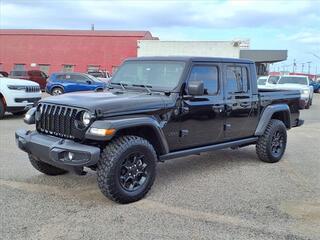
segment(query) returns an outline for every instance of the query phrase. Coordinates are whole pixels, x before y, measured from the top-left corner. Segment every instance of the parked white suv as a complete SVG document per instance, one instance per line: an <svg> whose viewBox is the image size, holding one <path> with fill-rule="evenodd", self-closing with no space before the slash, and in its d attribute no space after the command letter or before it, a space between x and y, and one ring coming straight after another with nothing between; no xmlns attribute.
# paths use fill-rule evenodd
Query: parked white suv
<svg viewBox="0 0 320 240"><path fill-rule="evenodd" d="M22 114L24 113L37 102L41 99L41 93L39 84L31 81L25 80L15 79L4 77L0 74L0 119L4 117L5 112L10 112L14 114Z"/></svg>

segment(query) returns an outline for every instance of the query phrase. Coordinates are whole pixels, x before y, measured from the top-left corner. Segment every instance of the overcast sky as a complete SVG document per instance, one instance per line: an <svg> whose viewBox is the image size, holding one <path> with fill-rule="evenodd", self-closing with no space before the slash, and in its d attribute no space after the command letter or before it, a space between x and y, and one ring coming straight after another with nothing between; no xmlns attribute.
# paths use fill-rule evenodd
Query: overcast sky
<svg viewBox="0 0 320 240"><path fill-rule="evenodd" d="M216 1L189 1L181 0L171 1L167 0L161 1L129 1L46 0L0 0L0 28L29 29L90 29L91 24L95 24L95 29L100 30L104 29L123 30L150 30L153 36L157 36L162 40L221 40L250 39L252 49L289 49L289 58L287 62L281 63L275 66L290 65L296 59L298 70L301 70L301 63L311 61L313 73L317 67L319 74L320 70L320 0L282 1L271 0L267 1L230 1L226 0ZM303 70L307 70L306 63Z"/></svg>

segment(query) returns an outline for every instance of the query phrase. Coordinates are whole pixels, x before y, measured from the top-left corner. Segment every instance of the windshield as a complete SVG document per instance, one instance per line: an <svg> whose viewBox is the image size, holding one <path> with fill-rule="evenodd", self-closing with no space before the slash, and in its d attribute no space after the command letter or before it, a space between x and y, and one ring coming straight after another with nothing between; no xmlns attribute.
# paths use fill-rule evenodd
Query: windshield
<svg viewBox="0 0 320 240"><path fill-rule="evenodd" d="M267 77L259 77L257 81L257 84L260 85L266 85Z"/></svg>
<svg viewBox="0 0 320 240"><path fill-rule="evenodd" d="M308 82L306 77L297 77L283 76L283 78L282 76L278 82L278 84L297 84L308 85Z"/></svg>
<svg viewBox="0 0 320 240"><path fill-rule="evenodd" d="M268 80L268 83L273 84L277 84L278 80L279 80L280 76L270 76Z"/></svg>
<svg viewBox="0 0 320 240"><path fill-rule="evenodd" d="M95 77L91 75L87 74L84 74L93 81L96 82L102 82L102 81Z"/></svg>
<svg viewBox="0 0 320 240"><path fill-rule="evenodd" d="M121 84L130 86L131 85L145 85L151 88L155 88L169 90L173 90L177 86L185 66L185 62L167 61L127 61L118 69L116 74L112 78L111 84Z"/></svg>

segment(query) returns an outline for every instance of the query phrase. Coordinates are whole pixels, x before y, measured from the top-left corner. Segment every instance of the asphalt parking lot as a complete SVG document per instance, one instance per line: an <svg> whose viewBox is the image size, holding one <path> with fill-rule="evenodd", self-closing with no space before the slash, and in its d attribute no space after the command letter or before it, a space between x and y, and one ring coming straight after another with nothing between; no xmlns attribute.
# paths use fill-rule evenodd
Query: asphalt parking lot
<svg viewBox="0 0 320 240"><path fill-rule="evenodd" d="M70 174L54 177L45 176L32 168L25 154L15 146L14 131L18 128L33 128L24 124L21 117L8 115L0 124L0 148L1 174L0 178L1 220L0 239L149 239L320 239L320 155L319 151L320 131L320 94L315 94L313 104L310 110L303 110L300 117L306 121L302 127L290 130L288 134L288 146L282 161L273 165L261 162L257 159L254 146L247 147L237 150L223 150L174 160L158 165L158 172L155 184L145 199L129 205L119 205L103 197L96 184L96 175L92 170L85 176L78 176Z"/></svg>

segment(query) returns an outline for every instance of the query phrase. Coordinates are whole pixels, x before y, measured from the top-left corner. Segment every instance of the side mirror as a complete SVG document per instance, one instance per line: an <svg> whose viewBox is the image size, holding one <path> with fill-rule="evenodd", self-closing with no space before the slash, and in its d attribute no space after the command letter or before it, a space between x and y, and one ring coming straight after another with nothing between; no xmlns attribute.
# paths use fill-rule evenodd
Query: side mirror
<svg viewBox="0 0 320 240"><path fill-rule="evenodd" d="M93 83L89 80L86 81L89 85Z"/></svg>
<svg viewBox="0 0 320 240"><path fill-rule="evenodd" d="M204 94L204 85L203 81L190 81L188 84L188 94L195 96L200 96Z"/></svg>

